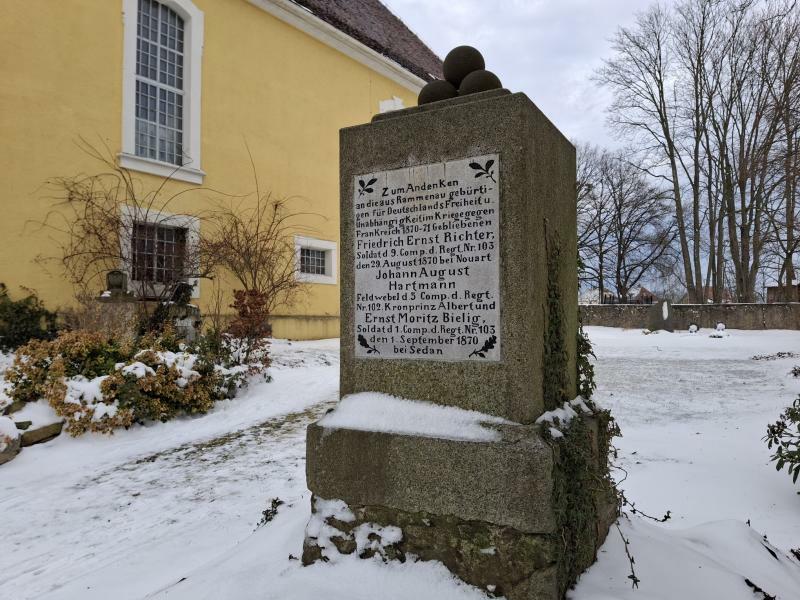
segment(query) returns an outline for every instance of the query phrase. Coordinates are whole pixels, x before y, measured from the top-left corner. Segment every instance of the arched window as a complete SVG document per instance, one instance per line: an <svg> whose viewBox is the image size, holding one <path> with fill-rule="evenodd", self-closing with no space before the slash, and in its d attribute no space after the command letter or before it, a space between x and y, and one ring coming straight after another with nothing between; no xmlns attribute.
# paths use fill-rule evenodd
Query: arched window
<svg viewBox="0 0 800 600"><path fill-rule="evenodd" d="M137 156L158 160L179 166L183 165L184 21L174 10L154 0L138 0L136 87L136 141L135 152Z"/></svg>
<svg viewBox="0 0 800 600"><path fill-rule="evenodd" d="M200 166L200 66L202 55L203 15L190 0L123 0L125 31L125 47L123 93L123 140L120 164L124 167L197 183L202 182L203 173Z"/></svg>

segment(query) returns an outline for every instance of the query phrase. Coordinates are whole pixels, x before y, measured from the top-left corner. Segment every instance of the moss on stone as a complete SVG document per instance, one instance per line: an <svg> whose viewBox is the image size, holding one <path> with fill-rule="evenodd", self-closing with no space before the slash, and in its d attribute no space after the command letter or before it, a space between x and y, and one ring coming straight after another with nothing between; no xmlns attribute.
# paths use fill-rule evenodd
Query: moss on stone
<svg viewBox="0 0 800 600"><path fill-rule="evenodd" d="M562 596L584 570L594 562L597 550L605 538L617 501L608 466L608 451L611 438L618 430L609 412L595 409L595 416L573 419L563 438L551 439L544 427L543 434L549 440L554 452L553 483L552 501L557 521L557 533L553 535L553 545L557 549L558 591ZM546 411L560 407L567 399L567 358L565 322L562 293L560 287L561 246L557 233L546 235L547 269L547 301L543 374L543 398ZM577 333L578 349L576 372L581 391L590 393L594 390L593 369L588 359L592 351L588 340L580 328Z"/></svg>
<svg viewBox="0 0 800 600"><path fill-rule="evenodd" d="M595 409L595 415L572 419L562 438L551 439L555 457L553 479L553 504L558 525L556 539L558 550L558 588L562 596L576 581L580 574L594 562L598 548L604 540L611 524L616 517L618 500L609 469L607 460L610 440L618 430L609 412Z"/></svg>
<svg viewBox="0 0 800 600"><path fill-rule="evenodd" d="M544 408L549 411L561 406L567 399L566 395L567 387L567 367L568 359L566 345L566 336L562 294L559 283L561 252L559 239L556 233L546 234L547 270L547 293L545 317L546 321L543 359L542 388ZM547 222L545 218L545 232L547 232Z"/></svg>
<svg viewBox="0 0 800 600"><path fill-rule="evenodd" d="M398 526L403 532L403 540L391 548L392 552L390 559L405 561L409 555L421 560L437 560L466 582L487 589L492 586L497 595L512 593L511 597L520 597L514 591L529 587L529 582L538 578L552 579L559 551L551 535L524 533L510 527L503 527L480 521L466 521L450 515L436 515L424 512L410 512L379 506L349 506L356 519L347 523L331 518L326 520L327 524L341 531L343 535L330 538L341 553L349 554L356 550L354 543L346 543L348 534L362 523ZM539 582L539 587L554 586L554 581ZM309 558L319 559L318 553L312 553L313 548L309 548Z"/></svg>

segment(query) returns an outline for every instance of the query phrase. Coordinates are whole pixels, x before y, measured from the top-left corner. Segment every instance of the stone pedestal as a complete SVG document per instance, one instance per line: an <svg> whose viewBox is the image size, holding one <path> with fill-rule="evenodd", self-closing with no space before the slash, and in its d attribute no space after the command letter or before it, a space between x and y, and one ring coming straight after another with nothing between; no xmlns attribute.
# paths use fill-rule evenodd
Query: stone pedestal
<svg viewBox="0 0 800 600"><path fill-rule="evenodd" d="M341 130L341 396L369 391L481 413L495 435L480 440L393 429L390 424L351 426L325 417L307 430L307 480L314 499L302 560L307 564L336 552L397 559L440 560L461 579L512 599L557 599L592 561L615 516L615 497L610 482L591 479L605 470L607 442L603 415L576 416L565 439L536 419L576 396L577 281L575 171L575 149L525 95L498 90L376 116L371 124Z"/></svg>
<svg viewBox="0 0 800 600"><path fill-rule="evenodd" d="M326 427L317 423L308 429L307 466L309 488L313 491L312 510L327 526L325 535L305 538L303 563L331 559L331 553L358 553L363 559L379 554L388 559L439 560L464 581L513 600L540 600L560 598L575 576L590 566L616 515L616 499L610 487L595 486L583 508L583 522L572 523L570 532L564 526L565 514L555 501L564 491L564 468L558 445L547 440L536 425L498 425L499 441L473 442ZM593 417L583 417L592 462L599 471L607 460L597 452L598 422ZM318 510L318 500L340 499L352 513L348 518ZM355 530L366 527L372 545L357 545ZM381 539L385 530L399 531L401 538ZM570 552L566 539L580 552Z"/></svg>

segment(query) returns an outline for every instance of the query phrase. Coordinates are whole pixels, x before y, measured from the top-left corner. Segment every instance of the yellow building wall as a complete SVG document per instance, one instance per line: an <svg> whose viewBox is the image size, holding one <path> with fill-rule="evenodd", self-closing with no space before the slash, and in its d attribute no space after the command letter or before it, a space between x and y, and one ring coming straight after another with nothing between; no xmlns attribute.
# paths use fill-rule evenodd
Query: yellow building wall
<svg viewBox="0 0 800 600"><path fill-rule="evenodd" d="M378 111L379 101L398 96L407 107L415 104L416 94L244 0L194 0L205 16L201 106L201 167L207 174L202 186L230 194L244 195L256 191L247 146L252 154L261 187L279 197L296 196L298 209L318 214L302 224L314 229L311 237L339 242L338 183L338 129L367 121ZM0 193L0 282L7 284L13 297L33 288L50 308L72 304L75 291L56 263L36 259L59 256L58 233L40 226L54 208L57 191L44 184L53 177L101 173L103 166L78 148L80 137L99 147L105 145L115 155L121 150L123 33L122 0L9 0L4 2L0 30L0 164L2 175ZM298 339L330 336L338 331L339 285L310 284L309 294L297 305L276 310L275 334ZM197 214L212 208L214 194L194 191L169 204L170 213ZM136 172L144 191L160 184L158 177ZM204 281L199 288L201 309L208 303L211 285ZM166 194L195 186L170 181ZM226 290L235 284L228 278L221 278Z"/></svg>

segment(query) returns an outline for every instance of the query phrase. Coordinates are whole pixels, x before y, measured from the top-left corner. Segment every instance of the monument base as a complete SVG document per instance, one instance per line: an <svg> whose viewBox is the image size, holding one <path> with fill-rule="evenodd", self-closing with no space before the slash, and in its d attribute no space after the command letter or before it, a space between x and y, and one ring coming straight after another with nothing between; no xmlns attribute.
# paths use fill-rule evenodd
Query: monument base
<svg viewBox="0 0 800 600"><path fill-rule="evenodd" d="M335 559L336 554L354 554L366 559L378 555L387 560L438 560L464 581L511 600L561 599L570 585L595 561L596 553L617 515L616 495L606 473L607 454L603 419L593 415L575 417L563 437L552 437L548 425L491 424L497 435L492 441L459 440L325 426L317 422L309 427L307 442L307 477L312 496L312 516L304 541L303 563Z"/></svg>

